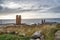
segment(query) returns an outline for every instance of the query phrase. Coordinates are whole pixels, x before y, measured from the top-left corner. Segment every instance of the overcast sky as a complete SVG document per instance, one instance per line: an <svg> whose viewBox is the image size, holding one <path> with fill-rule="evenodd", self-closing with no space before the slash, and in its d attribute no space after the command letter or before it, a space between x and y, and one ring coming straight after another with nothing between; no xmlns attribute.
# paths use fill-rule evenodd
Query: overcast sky
<svg viewBox="0 0 60 40"><path fill-rule="evenodd" d="M17 14L20 15L22 15L23 20L24 19L37 18L60 18L60 0L0 0L0 19L14 19Z"/></svg>

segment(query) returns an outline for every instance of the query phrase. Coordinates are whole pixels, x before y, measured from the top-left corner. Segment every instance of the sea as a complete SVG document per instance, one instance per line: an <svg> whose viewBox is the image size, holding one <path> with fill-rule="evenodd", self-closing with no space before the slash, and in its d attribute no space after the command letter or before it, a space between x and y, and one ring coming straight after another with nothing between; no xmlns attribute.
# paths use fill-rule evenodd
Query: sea
<svg viewBox="0 0 60 40"><path fill-rule="evenodd" d="M44 19L22 19L22 21L20 22L27 24L36 24L40 23L41 25L41 21ZM15 25L16 21L15 19L0 19L0 25L6 24L10 24L14 23ZM55 22L60 23L60 18L44 18L45 20L45 22Z"/></svg>

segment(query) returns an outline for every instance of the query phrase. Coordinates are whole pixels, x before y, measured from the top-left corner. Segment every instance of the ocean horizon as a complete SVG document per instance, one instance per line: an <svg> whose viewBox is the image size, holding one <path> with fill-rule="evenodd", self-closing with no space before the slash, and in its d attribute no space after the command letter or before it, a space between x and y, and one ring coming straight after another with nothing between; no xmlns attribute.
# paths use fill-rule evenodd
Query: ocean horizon
<svg viewBox="0 0 60 40"><path fill-rule="evenodd" d="M27 24L36 24L40 23L41 25L41 20L43 19L22 19L22 21L20 22ZM16 21L15 19L0 19L0 25L3 24L7 24L14 23L15 25ZM45 22L55 22L60 23L60 18L45 18Z"/></svg>

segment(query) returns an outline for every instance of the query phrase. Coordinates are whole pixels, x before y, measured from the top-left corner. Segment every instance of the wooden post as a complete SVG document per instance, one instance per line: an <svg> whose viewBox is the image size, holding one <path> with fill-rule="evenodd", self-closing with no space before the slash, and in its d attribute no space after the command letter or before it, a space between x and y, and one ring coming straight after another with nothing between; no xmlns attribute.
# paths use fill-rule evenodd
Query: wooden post
<svg viewBox="0 0 60 40"><path fill-rule="evenodd" d="M41 22L43 25L44 23L43 18Z"/></svg>
<svg viewBox="0 0 60 40"><path fill-rule="evenodd" d="M16 25L18 25L18 15L16 15Z"/></svg>
<svg viewBox="0 0 60 40"><path fill-rule="evenodd" d="M44 22L45 25L45 19L43 20Z"/></svg>
<svg viewBox="0 0 60 40"><path fill-rule="evenodd" d="M21 24L21 15L16 15L16 25L17 25Z"/></svg>
<svg viewBox="0 0 60 40"><path fill-rule="evenodd" d="M19 24L21 24L21 15L19 15Z"/></svg>
<svg viewBox="0 0 60 40"><path fill-rule="evenodd" d="M41 23L42 21L42 24L45 24L45 19L42 19Z"/></svg>

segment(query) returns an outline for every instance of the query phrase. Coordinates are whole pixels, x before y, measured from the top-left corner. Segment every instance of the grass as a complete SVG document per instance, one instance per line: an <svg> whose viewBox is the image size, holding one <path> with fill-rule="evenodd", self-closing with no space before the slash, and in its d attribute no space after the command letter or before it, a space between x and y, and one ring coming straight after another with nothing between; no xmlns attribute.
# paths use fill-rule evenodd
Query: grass
<svg viewBox="0 0 60 40"><path fill-rule="evenodd" d="M0 35L0 40L30 40L30 38L25 36L20 35L19 37L19 35L7 34L4 34Z"/></svg>
<svg viewBox="0 0 60 40"><path fill-rule="evenodd" d="M19 25L19 26L8 26L8 27L1 29L3 32L8 32L8 33L10 32L11 33L11 32L17 32L18 33L18 35L12 35L12 34L2 34L2 35L0 35L0 40L30 40L30 38L26 36L31 36L33 33L37 31L42 31L43 34L44 34L45 40L54 40L54 35L57 30L60 30L60 24L56 25L54 23L53 25L47 25L45 24L45 25L40 25L40 26L25 26L25 25ZM21 36L22 35L25 34L25 36ZM20 35L20 34L22 34ZM8 31L9 31L9 32ZM19 36L20 35L20 36Z"/></svg>
<svg viewBox="0 0 60 40"><path fill-rule="evenodd" d="M56 25L54 25L50 27L46 27L48 28L44 31L45 33L44 32L45 37L45 40L54 40L55 36L55 34L59 29L60 31L60 24L58 25L54 26Z"/></svg>

